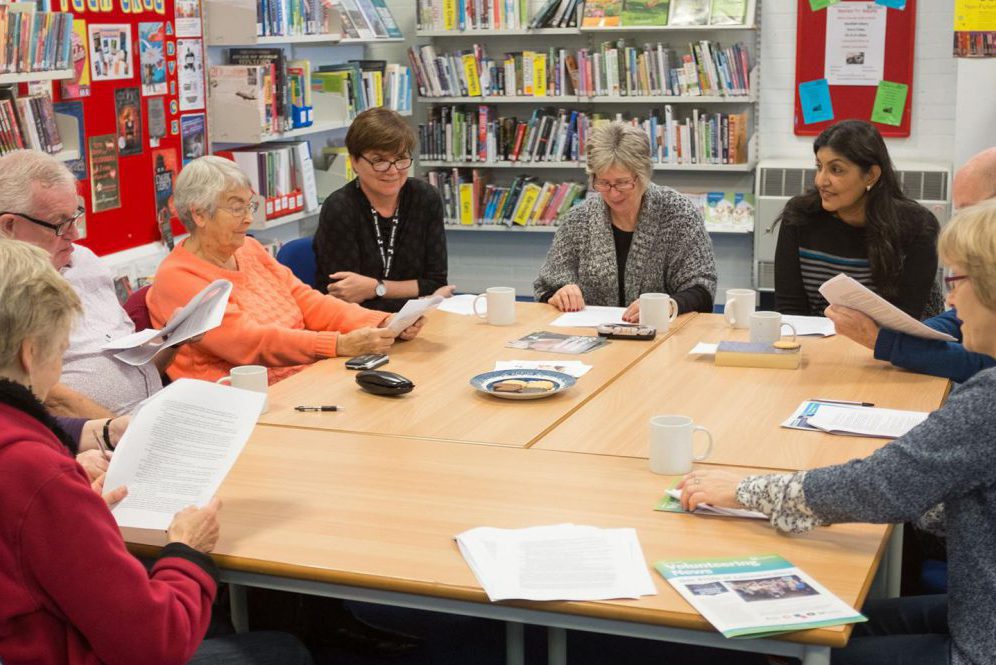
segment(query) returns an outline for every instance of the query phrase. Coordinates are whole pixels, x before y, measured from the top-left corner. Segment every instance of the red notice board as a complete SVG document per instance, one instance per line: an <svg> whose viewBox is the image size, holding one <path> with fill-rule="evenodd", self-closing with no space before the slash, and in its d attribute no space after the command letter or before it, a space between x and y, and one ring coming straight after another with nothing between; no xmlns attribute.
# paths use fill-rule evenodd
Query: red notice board
<svg viewBox="0 0 996 665"><path fill-rule="evenodd" d="M794 121L794 134L799 135L816 135L835 122L846 119L861 119L870 121L877 87L830 85L830 92L834 114L834 120L809 124L804 123L799 91L800 83L824 78L826 37L826 10L812 11L809 0L798 0ZM884 80L909 85L905 109L899 126L873 123L884 137L908 137L910 133L913 92L913 65L914 61L916 0L906 0L905 10L887 9ZM873 0L842 0L846 2L870 2Z"/></svg>

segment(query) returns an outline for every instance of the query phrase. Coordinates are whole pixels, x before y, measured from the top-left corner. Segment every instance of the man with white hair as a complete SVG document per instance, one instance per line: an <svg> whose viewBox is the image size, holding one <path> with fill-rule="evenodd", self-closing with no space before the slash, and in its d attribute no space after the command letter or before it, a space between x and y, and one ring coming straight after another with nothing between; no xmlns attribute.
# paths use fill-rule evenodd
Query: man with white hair
<svg viewBox="0 0 996 665"><path fill-rule="evenodd" d="M64 164L53 157L39 151L19 150L0 157L0 234L36 245L49 253L54 266L72 286L82 301L83 314L71 333L60 382L50 393L46 404L54 413L92 418L105 418L130 412L140 402L162 388L160 373L172 360L175 350L168 349L159 354L153 364L135 367L122 362L100 348L108 341L134 332L134 325L117 300L112 276L92 251L74 242L79 238L77 223L85 213L84 201L77 194L75 177Z"/></svg>

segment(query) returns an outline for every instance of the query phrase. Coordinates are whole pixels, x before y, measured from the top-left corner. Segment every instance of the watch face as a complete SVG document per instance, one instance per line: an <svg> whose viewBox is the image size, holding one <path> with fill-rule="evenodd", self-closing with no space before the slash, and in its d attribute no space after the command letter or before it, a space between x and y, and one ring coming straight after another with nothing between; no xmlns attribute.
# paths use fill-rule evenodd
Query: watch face
<svg viewBox="0 0 996 665"><path fill-rule="evenodd" d="M386 286L382 282L378 282L375 288L375 294L379 297L383 297L386 293Z"/></svg>

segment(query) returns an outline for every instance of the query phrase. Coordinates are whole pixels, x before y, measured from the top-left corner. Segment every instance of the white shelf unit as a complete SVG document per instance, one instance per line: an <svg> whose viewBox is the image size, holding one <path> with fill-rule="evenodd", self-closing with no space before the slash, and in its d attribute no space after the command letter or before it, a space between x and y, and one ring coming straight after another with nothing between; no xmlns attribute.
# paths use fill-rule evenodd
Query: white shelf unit
<svg viewBox="0 0 996 665"><path fill-rule="evenodd" d="M539 28L535 29L523 28L515 29L472 29L460 31L446 30L420 30L416 32L416 37L437 38L468 38L472 39L493 36L535 36L574 35L580 35L581 31L577 28Z"/></svg>
<svg viewBox="0 0 996 665"><path fill-rule="evenodd" d="M35 81L48 81L68 79L72 79L75 72L71 69L61 69L59 70L54 70L0 74L0 85L5 85L30 82Z"/></svg>
<svg viewBox="0 0 996 665"><path fill-rule="evenodd" d="M320 208L310 211L302 211L270 219L258 221L254 221L250 227L250 230L255 231L269 230L286 225L291 223L305 221L317 217L320 212Z"/></svg>

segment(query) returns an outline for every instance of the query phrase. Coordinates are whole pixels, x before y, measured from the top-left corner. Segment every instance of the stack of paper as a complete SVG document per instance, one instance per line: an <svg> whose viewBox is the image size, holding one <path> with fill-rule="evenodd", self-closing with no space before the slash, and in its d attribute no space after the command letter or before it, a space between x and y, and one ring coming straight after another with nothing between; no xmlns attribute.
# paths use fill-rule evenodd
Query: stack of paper
<svg viewBox="0 0 996 665"><path fill-rule="evenodd" d="M834 323L829 318L814 316L788 315L782 315L782 323L786 323L791 324L799 336L816 335L825 337L832 336L836 334ZM784 333L788 332L783 330Z"/></svg>
<svg viewBox="0 0 996 665"><path fill-rule="evenodd" d="M468 316L476 315L473 308L474 301L478 296L474 294L462 294L446 298L439 306L439 311ZM485 297L478 305L478 310L484 315L487 311L487 301Z"/></svg>
<svg viewBox="0 0 996 665"><path fill-rule="evenodd" d="M622 598L637 598L643 595L656 595L656 589L650 576L634 528L607 529L569 524L561 524L520 529L476 528L459 534L456 539L462 554L491 601L511 599L540 600L598 600Z"/></svg>
<svg viewBox="0 0 996 665"><path fill-rule="evenodd" d="M618 323L623 323L622 316L626 308L620 307L596 306L586 306L583 310L576 312L566 312L556 319L549 325L556 327L596 327L603 324Z"/></svg>
<svg viewBox="0 0 996 665"><path fill-rule="evenodd" d="M847 275L840 274L819 286L819 291L830 304L843 306L858 310L872 319L880 326L921 338L948 341L956 341L952 336L929 327L907 314Z"/></svg>
<svg viewBox="0 0 996 665"><path fill-rule="evenodd" d="M836 403L817 400L807 400L800 405L786 421L782 423L782 427L814 431L822 431L834 434L894 439L904 435L911 429L925 420L930 415L925 412L906 411L871 407L858 404Z"/></svg>

